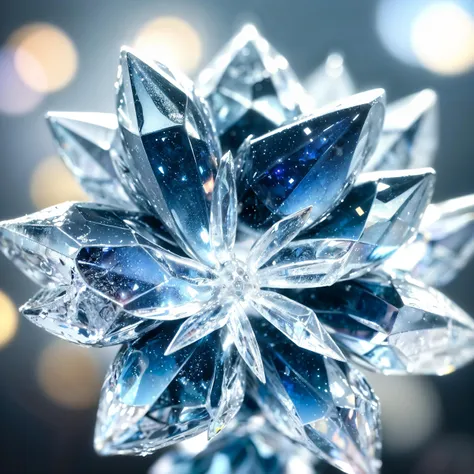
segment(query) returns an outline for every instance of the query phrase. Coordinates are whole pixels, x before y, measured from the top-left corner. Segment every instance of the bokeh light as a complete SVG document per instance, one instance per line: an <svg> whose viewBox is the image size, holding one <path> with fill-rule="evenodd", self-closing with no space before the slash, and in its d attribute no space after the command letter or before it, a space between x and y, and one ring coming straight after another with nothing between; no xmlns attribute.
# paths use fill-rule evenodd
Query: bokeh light
<svg viewBox="0 0 474 474"><path fill-rule="evenodd" d="M37 209L43 209L47 207L67 201L89 201L88 197L74 178L72 174L66 167L59 157L55 156L51 156L40 162L34 171L32 176L30 188L30 193L32 201Z"/></svg>
<svg viewBox="0 0 474 474"><path fill-rule="evenodd" d="M14 337L16 333L18 328L19 322L18 312L15 305L5 292L0 291L0 348L5 347Z"/></svg>
<svg viewBox="0 0 474 474"><path fill-rule="evenodd" d="M37 91L33 90L25 84L15 68L14 51L9 48L4 48L0 50L0 112L10 115L22 115L27 113L36 108L43 98L43 94ZM36 67L34 59L25 54L25 61L30 60L32 68Z"/></svg>
<svg viewBox="0 0 474 474"><path fill-rule="evenodd" d="M95 357L92 350L83 348L61 341L55 341L44 349L38 360L37 375L39 386L47 397L58 405L70 409L86 409L95 405L99 396L101 384L101 373L100 366Z"/></svg>
<svg viewBox="0 0 474 474"><path fill-rule="evenodd" d="M65 32L56 26L45 23L36 23L22 26L9 37L8 44L15 52L15 67L20 77L31 89L41 92L52 92L63 88L74 78L78 65L78 59L76 49L73 42Z"/></svg>
<svg viewBox="0 0 474 474"><path fill-rule="evenodd" d="M134 44L135 48L142 53L159 61L168 66L178 68L183 71L189 73L194 71L199 66L202 56L202 45L200 37L198 33L189 23L178 17L165 16L157 18L146 23L139 31Z"/></svg>
<svg viewBox="0 0 474 474"><path fill-rule="evenodd" d="M403 453L413 452L423 444L436 433L441 424L442 408L440 398L432 381L426 377L389 377L366 372L369 382L380 400L382 408L382 423L384 446L386 450L397 455Z"/></svg>
<svg viewBox="0 0 474 474"><path fill-rule="evenodd" d="M444 1L431 4L424 8L414 20L411 33L411 40L413 51L422 65L435 73L446 75L454 75L463 73L474 67L474 20L470 13L454 2L448 1Z"/></svg>

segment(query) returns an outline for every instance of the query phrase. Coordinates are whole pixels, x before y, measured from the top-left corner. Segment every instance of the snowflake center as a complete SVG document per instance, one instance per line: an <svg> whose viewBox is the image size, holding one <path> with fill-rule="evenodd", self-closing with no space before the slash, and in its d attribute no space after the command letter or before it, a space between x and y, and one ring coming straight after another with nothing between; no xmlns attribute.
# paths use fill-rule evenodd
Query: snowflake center
<svg viewBox="0 0 474 474"><path fill-rule="evenodd" d="M226 301L230 299L239 300L244 300L259 290L257 279L255 274L251 273L243 262L237 259L233 259L222 265L220 272L221 293L220 297Z"/></svg>

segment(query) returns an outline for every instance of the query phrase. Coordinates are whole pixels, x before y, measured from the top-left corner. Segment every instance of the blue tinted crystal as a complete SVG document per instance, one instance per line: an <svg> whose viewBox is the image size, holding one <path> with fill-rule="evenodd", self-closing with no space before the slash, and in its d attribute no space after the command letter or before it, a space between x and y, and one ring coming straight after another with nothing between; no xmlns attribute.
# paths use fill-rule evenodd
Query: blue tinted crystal
<svg viewBox="0 0 474 474"><path fill-rule="evenodd" d="M241 152L246 155L238 157L238 161L244 163L245 174L239 178L245 182L246 190L241 197L242 207L241 220L251 228L257 229L266 227L277 219L298 211L307 206L313 206L311 221L318 219L334 207L348 192L356 175L363 166L374 147L380 131L383 118L383 92L378 90L359 96L355 96L349 103L323 113L311 116L281 128L261 137L253 139Z"/></svg>
<svg viewBox="0 0 474 474"><path fill-rule="evenodd" d="M194 93L192 83L158 63L143 61L130 52L124 51L122 56L117 97L119 124L126 156L118 158L116 167L130 195L140 207L160 217L187 252L207 263L211 260L209 245L209 221L210 203L220 151L219 143L212 127L205 104Z"/></svg>
<svg viewBox="0 0 474 474"><path fill-rule="evenodd" d="M96 428L95 441L96 449L103 454L149 453L180 440L206 430L210 421L211 409L208 401L213 390L219 390L214 385L215 372L221 369L223 352L217 335L212 335L171 355L165 356L165 351L177 327L175 324L165 324L162 330L152 332L143 338L122 348L115 361L104 384Z"/></svg>

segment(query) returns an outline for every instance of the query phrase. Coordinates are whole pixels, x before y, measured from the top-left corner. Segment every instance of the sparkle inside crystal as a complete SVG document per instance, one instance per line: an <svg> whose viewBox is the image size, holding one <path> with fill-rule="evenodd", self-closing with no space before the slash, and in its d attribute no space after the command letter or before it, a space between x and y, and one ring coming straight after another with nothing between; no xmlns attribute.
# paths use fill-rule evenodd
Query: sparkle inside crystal
<svg viewBox="0 0 474 474"><path fill-rule="evenodd" d="M237 259L233 259L223 264L220 273L221 291L220 298L226 302L233 300L237 301L238 300L242 301L254 294L258 291L258 285L256 277L243 262Z"/></svg>

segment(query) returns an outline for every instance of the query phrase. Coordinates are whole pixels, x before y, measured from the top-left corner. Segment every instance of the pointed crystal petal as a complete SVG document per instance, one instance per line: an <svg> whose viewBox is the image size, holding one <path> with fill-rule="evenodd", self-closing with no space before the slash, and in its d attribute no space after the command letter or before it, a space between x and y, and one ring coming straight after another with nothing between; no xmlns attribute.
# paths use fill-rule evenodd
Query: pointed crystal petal
<svg viewBox="0 0 474 474"><path fill-rule="evenodd" d="M441 375L450 372L474 359L474 321L461 309L441 293L409 278L405 279L398 277L391 278L381 273L356 280L338 283L330 287L293 292L289 296L312 309L318 314L320 321L330 329L334 339L351 355L358 361L374 370L390 374L401 374L408 373Z"/></svg>
<svg viewBox="0 0 474 474"><path fill-rule="evenodd" d="M127 341L136 339L159 325L159 321L146 320L133 316L108 300L99 296L83 285L76 284L51 288L43 288L19 309L23 315L33 323L54 335L69 341L83 345L100 347L120 344Z"/></svg>
<svg viewBox="0 0 474 474"><path fill-rule="evenodd" d="M264 358L268 381L266 385L260 385L258 392L251 393L270 421L274 423L276 416L265 407L275 405L275 400L285 398L304 427L305 437L299 441L316 454L334 466L349 474L376 474L380 465L380 424L378 400L361 374L348 365L305 350L289 342L279 332L268 328L256 332L266 340ZM278 380L273 386L269 380L274 377ZM273 371L266 368L273 366Z"/></svg>
<svg viewBox="0 0 474 474"><path fill-rule="evenodd" d="M420 92L401 99L387 106L387 112L381 138L375 153L366 165L366 171L381 170L390 170L431 166L438 146L438 119L437 94L428 88Z"/></svg>
<svg viewBox="0 0 474 474"><path fill-rule="evenodd" d="M222 331L221 335L224 352L222 369L216 378L215 385L218 395L216 398L217 407L212 416L208 431L209 440L213 438L223 430L237 415L243 403L245 395L246 373L246 365L232 341L232 337L228 331ZM211 406L214 401L211 394Z"/></svg>
<svg viewBox="0 0 474 474"><path fill-rule="evenodd" d="M285 58L275 51L259 33L253 25L246 25L217 55L211 63L203 70L198 79L199 92L208 100L216 122L216 127L224 150L235 152L248 135L262 135L298 116L303 112L302 107L307 106L307 97Z"/></svg>
<svg viewBox="0 0 474 474"><path fill-rule="evenodd" d="M214 187L220 148L204 102L195 95L191 82L160 64L140 58L125 49L122 53L118 79L117 104L120 130L126 154L116 166L128 192L140 207L158 216L188 253L206 263L214 263L209 243L209 219L211 198Z"/></svg>
<svg viewBox="0 0 474 474"><path fill-rule="evenodd" d="M49 112L46 117L52 133L58 147L59 153L64 162L87 194L96 201L120 208L133 209L134 207L117 177L112 161L111 154L114 153L118 154L123 153L117 131L118 126L115 114L97 113L73 113Z"/></svg>
<svg viewBox="0 0 474 474"><path fill-rule="evenodd" d="M171 354L197 341L211 333L223 327L227 322L230 309L232 305L231 303L223 306L217 305L206 307L202 310L186 319L181 325L167 349L165 355Z"/></svg>
<svg viewBox="0 0 474 474"><path fill-rule="evenodd" d="M4 254L16 264L26 275L39 284L53 287L73 281L75 274L75 258L81 249L86 246L99 243L104 246L127 245L137 245L137 238L141 236L160 246L179 253L179 249L159 222L142 214L115 210L99 204L87 203L64 203L24 217L0 223L0 247Z"/></svg>
<svg viewBox="0 0 474 474"><path fill-rule="evenodd" d="M328 55L326 61L307 77L304 83L305 87L313 101L314 107L321 107L333 102L341 100L356 93L356 88L353 80L349 73L345 64L344 57L339 53L335 52Z"/></svg>
<svg viewBox="0 0 474 474"><path fill-rule="evenodd" d="M77 273L87 285L102 296L118 304L127 311L137 316L160 319L175 319L190 316L205 307L214 296L216 289L212 281L218 277L209 269L191 259L180 257L159 247L150 245L142 245L106 247L102 246L91 246L82 248L76 258Z"/></svg>
<svg viewBox="0 0 474 474"><path fill-rule="evenodd" d="M227 326L232 337L234 343L240 355L244 360L247 365L256 376L260 380L265 384L265 375L259 347L253 330L249 320L243 308L237 303L233 308L228 320Z"/></svg>
<svg viewBox="0 0 474 474"><path fill-rule="evenodd" d="M383 263L401 247L415 237L423 215L431 199L434 183L434 172L430 169L407 171L383 172L363 175L362 181L355 186L343 202L324 221L305 232L302 240L295 240L285 247L258 272L260 285L275 288L306 288L331 285L338 280L350 278L363 274Z"/></svg>
<svg viewBox="0 0 474 474"><path fill-rule="evenodd" d="M315 313L310 309L282 295L273 292L265 291L261 291L258 298L253 299L251 303L256 310L268 321L284 334L297 345L303 348L338 360L345 361L345 357L341 351L328 333L321 325Z"/></svg>
<svg viewBox="0 0 474 474"><path fill-rule="evenodd" d="M110 370L103 387L99 407L94 441L96 450L102 455L123 454L149 454L159 449L207 430L210 422L211 412L208 401L213 387L216 372L222 364L222 350L217 336L212 334L198 343L168 356L163 355L176 328L176 324L164 324L159 329L129 345L125 345L118 354Z"/></svg>
<svg viewBox="0 0 474 474"><path fill-rule="evenodd" d="M257 240L250 250L247 261L249 268L256 270L262 266L283 248L289 244L301 231L304 227L311 213L312 208L308 207L280 220L269 229Z"/></svg>
<svg viewBox="0 0 474 474"><path fill-rule="evenodd" d="M436 286L443 286L453 280L474 255L474 195L468 195L432 205L428 209L421 225L421 232L413 243L401 248L387 263L387 268L405 271L429 285Z"/></svg>
<svg viewBox="0 0 474 474"><path fill-rule="evenodd" d="M219 166L212 198L210 221L210 235L211 247L218 258L219 262L224 262L230 258L235 241L237 228L237 214L238 210L236 181L236 177L233 159L231 152L228 152L222 159Z"/></svg>
<svg viewBox="0 0 474 474"><path fill-rule="evenodd" d="M384 90L377 89L350 97L338 105L321 109L318 113L289 124L260 137L251 140L248 152L252 173L247 177L246 190L240 198L242 204L241 221L250 230L258 230L267 228L276 220L311 205L312 209L311 221L316 221L333 209L348 193L356 177L375 148L382 128L384 113Z"/></svg>

